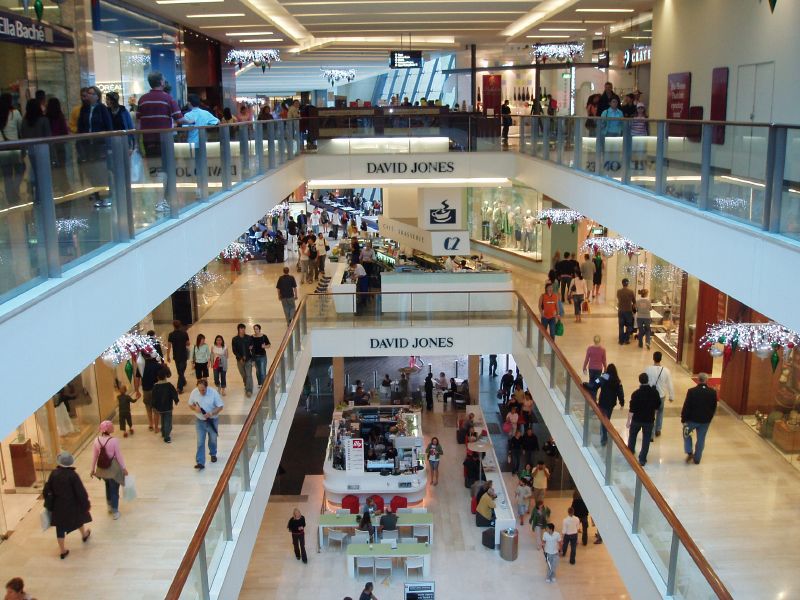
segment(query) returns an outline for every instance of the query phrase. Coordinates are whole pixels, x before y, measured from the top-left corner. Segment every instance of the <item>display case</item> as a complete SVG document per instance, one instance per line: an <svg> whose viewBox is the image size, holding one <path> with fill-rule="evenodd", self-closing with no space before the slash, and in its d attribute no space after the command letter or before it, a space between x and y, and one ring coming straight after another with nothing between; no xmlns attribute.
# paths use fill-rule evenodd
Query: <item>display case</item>
<svg viewBox="0 0 800 600"><path fill-rule="evenodd" d="M468 188L467 193L470 237L474 240L485 243L538 261L542 260L542 224L536 218L537 213L541 210L543 203L542 193L524 186L515 185L507 188Z"/></svg>

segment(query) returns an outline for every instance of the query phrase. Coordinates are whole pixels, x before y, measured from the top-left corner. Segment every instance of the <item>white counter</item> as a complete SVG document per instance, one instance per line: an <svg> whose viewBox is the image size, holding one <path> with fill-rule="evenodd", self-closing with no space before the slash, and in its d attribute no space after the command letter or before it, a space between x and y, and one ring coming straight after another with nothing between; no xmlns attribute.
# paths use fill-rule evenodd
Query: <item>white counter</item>
<svg viewBox="0 0 800 600"><path fill-rule="evenodd" d="M501 271L468 272L390 272L381 274L381 292L403 292L396 294L383 296L381 305L383 313L403 313L413 311L467 312L472 311L510 311L513 306L513 285L510 273ZM465 292L460 294L430 294L430 292L454 292ZM480 293L506 291L510 293Z"/></svg>
<svg viewBox="0 0 800 600"><path fill-rule="evenodd" d="M351 294L349 295L334 295L334 305L337 313L355 313L355 299L356 285L353 283L342 283L343 277L350 267L344 257L339 257L339 262L334 262L326 261L326 275L331 276L331 281L330 290L332 294Z"/></svg>

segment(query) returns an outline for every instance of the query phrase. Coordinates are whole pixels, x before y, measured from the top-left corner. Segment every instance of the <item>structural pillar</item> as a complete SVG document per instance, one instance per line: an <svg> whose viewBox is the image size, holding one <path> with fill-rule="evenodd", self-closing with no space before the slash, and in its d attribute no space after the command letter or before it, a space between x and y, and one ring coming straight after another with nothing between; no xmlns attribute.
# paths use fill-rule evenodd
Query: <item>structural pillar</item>
<svg viewBox="0 0 800 600"><path fill-rule="evenodd" d="M333 398L335 403L341 402L345 396L345 378L344 357L332 357L333 365Z"/></svg>
<svg viewBox="0 0 800 600"><path fill-rule="evenodd" d="M468 377L470 393L470 402L473 404L480 404L480 355L468 355Z"/></svg>

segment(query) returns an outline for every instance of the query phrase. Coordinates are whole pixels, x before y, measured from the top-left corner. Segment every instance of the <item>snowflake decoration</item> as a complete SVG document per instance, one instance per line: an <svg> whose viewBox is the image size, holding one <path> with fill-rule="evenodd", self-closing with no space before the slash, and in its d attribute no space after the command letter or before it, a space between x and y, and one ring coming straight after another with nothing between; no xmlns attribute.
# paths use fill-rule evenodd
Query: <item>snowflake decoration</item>
<svg viewBox="0 0 800 600"><path fill-rule="evenodd" d="M738 349L754 352L759 358L770 358L774 372L779 362L778 349L782 347L784 354L784 360L788 359L794 348L800 344L800 335L793 331L775 322L759 323L737 323L729 321L724 321L709 326L706 333L699 341L699 347L708 349L714 357L724 356L728 359L734 351ZM723 350L719 349L715 344L722 344Z"/></svg>
<svg viewBox="0 0 800 600"><path fill-rule="evenodd" d="M734 210L743 209L748 207L748 201L742 198L734 197L716 197L713 201L716 208L720 210Z"/></svg>
<svg viewBox="0 0 800 600"><path fill-rule="evenodd" d="M566 224L573 225L585 218L581 213L571 209L549 208L547 209L543 209L538 211L535 218L540 221L546 222L549 228L553 224Z"/></svg>
<svg viewBox="0 0 800 600"><path fill-rule="evenodd" d="M247 245L239 242L233 242L224 248L219 254L219 258L223 260L238 260L241 262L245 262L254 257Z"/></svg>
<svg viewBox="0 0 800 600"><path fill-rule="evenodd" d="M639 250L638 246L630 240L625 238L594 237L592 238L587 238L582 244L580 248L581 253L590 252L596 254L602 254L608 258L616 253L624 253L630 258Z"/></svg>
<svg viewBox="0 0 800 600"><path fill-rule="evenodd" d="M190 278L183 287L189 288L198 289L206 285L214 284L223 280L223 277L215 273L206 270L202 270Z"/></svg>
<svg viewBox="0 0 800 600"><path fill-rule="evenodd" d="M56 228L59 233L64 233L71 234L83 230L88 230L89 228L88 220L83 218L65 218L56 220Z"/></svg>
<svg viewBox="0 0 800 600"><path fill-rule="evenodd" d="M233 49L228 51L225 62L231 64L236 64L240 71L246 63L252 63L258 66L262 67L262 72L271 67L271 63L281 61L279 49L263 49L257 50L253 49L241 50Z"/></svg>
<svg viewBox="0 0 800 600"><path fill-rule="evenodd" d="M322 77L328 81L332 86L343 81L350 82L354 80L356 76L356 71L352 69L343 70L339 69L322 69Z"/></svg>
<svg viewBox="0 0 800 600"><path fill-rule="evenodd" d="M564 43L554 43L536 44L532 47L531 54L538 60L545 62L550 59L571 61L576 56L584 55L584 43L580 42L566 42Z"/></svg>
<svg viewBox="0 0 800 600"><path fill-rule="evenodd" d="M160 341L158 338L145 335L138 331L133 331L120 336L113 344L102 353L101 357L104 362L112 367L123 363L128 360L135 361L138 355L153 356L159 359L161 358L156 348L156 343Z"/></svg>

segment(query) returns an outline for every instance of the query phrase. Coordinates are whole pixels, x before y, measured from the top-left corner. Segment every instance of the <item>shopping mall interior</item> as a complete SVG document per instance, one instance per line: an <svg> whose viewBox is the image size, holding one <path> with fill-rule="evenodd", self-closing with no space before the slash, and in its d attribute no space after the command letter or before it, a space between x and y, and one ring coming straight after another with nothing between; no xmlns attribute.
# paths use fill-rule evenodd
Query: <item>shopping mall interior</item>
<svg viewBox="0 0 800 600"><path fill-rule="evenodd" d="M523 0L343 1L249 0L0 0L0 336L11 341L0 365L6 395L0 415L0 580L8 598L209 600L295 598L410 600L474 597L748 599L800 598L793 539L800 537L800 517L791 504L800 491L800 320L787 299L799 295L792 268L800 257L800 120L797 116L800 5L789 0Z"/></svg>

